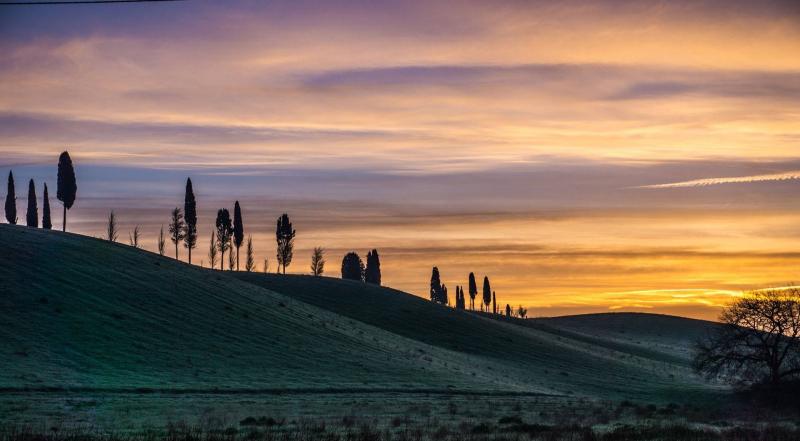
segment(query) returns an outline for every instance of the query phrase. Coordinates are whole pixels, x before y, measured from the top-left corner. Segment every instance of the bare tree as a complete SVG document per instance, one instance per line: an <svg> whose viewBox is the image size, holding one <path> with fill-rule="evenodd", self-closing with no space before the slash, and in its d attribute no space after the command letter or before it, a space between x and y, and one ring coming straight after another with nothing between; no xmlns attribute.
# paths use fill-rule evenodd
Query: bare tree
<svg viewBox="0 0 800 441"><path fill-rule="evenodd" d="M268 258L266 258L264 259L264 263L263 270L264 274L267 274L269 269L269 263Z"/></svg>
<svg viewBox="0 0 800 441"><path fill-rule="evenodd" d="M216 238L215 231L212 230L210 238L210 245L208 254L210 261L210 268L214 270L217 262L217 257L218 247Z"/></svg>
<svg viewBox="0 0 800 441"><path fill-rule="evenodd" d="M745 384L767 382L774 386L785 380L800 377L800 287L791 287L787 289L774 289L754 291L743 296L724 309L719 319L724 324L712 331L707 337L696 344L693 366L695 370L709 378L718 378Z"/></svg>
<svg viewBox="0 0 800 441"><path fill-rule="evenodd" d="M157 244L158 246L158 252L162 257L165 253L166 237L165 237L163 225L162 224L160 231Z"/></svg>
<svg viewBox="0 0 800 441"><path fill-rule="evenodd" d="M106 239L111 242L116 242L118 237L118 233L115 215L113 209L109 215L107 226Z"/></svg>
<svg viewBox="0 0 800 441"><path fill-rule="evenodd" d="M139 248L140 230L140 229L139 225L136 225L132 233L129 233L129 244L135 248Z"/></svg>
<svg viewBox="0 0 800 441"><path fill-rule="evenodd" d="M324 259L325 250L321 247L315 247L312 253L311 266L312 274L315 276L320 276L324 273L325 257Z"/></svg>
<svg viewBox="0 0 800 441"><path fill-rule="evenodd" d="M521 305L519 305L516 312L518 317L524 319L527 317L527 308L526 308Z"/></svg>
<svg viewBox="0 0 800 441"><path fill-rule="evenodd" d="M254 271L256 266L252 241L252 236L248 236L246 247L246 262L245 269L248 273Z"/></svg>

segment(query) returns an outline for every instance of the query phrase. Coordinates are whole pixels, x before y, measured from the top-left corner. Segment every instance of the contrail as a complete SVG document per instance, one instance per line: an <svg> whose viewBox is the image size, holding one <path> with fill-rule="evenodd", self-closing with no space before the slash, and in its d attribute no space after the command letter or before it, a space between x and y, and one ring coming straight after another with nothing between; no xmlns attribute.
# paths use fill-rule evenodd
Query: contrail
<svg viewBox="0 0 800 441"><path fill-rule="evenodd" d="M655 189L671 188L694 187L700 187L723 184L738 183L746 183L770 181L796 180L800 179L800 171L789 171L780 173L757 175L734 177L707 178L687 181L659 184L639 186L634 188Z"/></svg>

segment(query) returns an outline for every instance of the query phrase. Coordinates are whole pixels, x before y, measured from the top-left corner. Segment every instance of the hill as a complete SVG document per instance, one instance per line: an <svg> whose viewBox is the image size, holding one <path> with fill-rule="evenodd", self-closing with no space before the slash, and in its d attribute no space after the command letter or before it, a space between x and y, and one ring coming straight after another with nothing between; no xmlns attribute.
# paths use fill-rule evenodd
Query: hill
<svg viewBox="0 0 800 441"><path fill-rule="evenodd" d="M0 281L0 388L7 390L55 390L242 392L369 390L465 393L540 394L663 401L680 401L707 395L712 389L692 376L684 357L656 347L649 353L614 336L613 329L591 341L584 338L592 324L534 324L506 322L447 308L396 290L324 277L221 272L196 267L127 246L71 234L0 224Z"/></svg>

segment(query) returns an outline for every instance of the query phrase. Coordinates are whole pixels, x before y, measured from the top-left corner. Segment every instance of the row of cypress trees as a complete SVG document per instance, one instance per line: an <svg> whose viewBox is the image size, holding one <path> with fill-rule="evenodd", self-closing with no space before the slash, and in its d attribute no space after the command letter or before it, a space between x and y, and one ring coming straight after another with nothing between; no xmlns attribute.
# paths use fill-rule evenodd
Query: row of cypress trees
<svg viewBox="0 0 800 441"><path fill-rule="evenodd" d="M59 157L57 181L57 199L62 202L64 210L63 212L62 231L66 231L66 218L67 210L73 206L76 198L77 188L74 170L68 151L63 151ZM7 190L4 207L5 217L9 224L16 224L18 220L16 205L16 194L13 170L8 174ZM27 227L39 228L39 221L38 207L35 184L32 178L29 182L27 200L26 223ZM48 188L44 182L42 209L42 229L52 229L52 224Z"/></svg>
<svg viewBox="0 0 800 441"><path fill-rule="evenodd" d="M433 267L432 272L430 286L430 300L444 305L451 305L446 285L442 283L440 273L438 267ZM489 312L491 307L491 312L496 315L498 312L496 292L492 290L488 276L485 276L483 280L482 295L482 302L479 302L481 311ZM477 285L474 273L470 272L468 279L468 290L470 301L470 310L475 310L475 299L478 293ZM457 309L467 309L465 293L463 286L456 286L455 301L452 306ZM505 313L508 317L512 315L512 309L508 303L505 308Z"/></svg>

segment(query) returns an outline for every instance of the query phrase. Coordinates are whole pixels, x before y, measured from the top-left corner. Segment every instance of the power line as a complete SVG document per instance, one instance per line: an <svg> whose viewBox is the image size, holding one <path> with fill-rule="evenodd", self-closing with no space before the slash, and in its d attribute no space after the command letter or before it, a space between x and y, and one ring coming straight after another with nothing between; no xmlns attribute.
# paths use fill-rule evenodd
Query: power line
<svg viewBox="0 0 800 441"><path fill-rule="evenodd" d="M123 3L138 3L167 2L186 1L184 0L45 0L41 1L34 1L28 2L22 1L0 2L0 6L20 6L43 5L61 5L84 4L100 4Z"/></svg>

